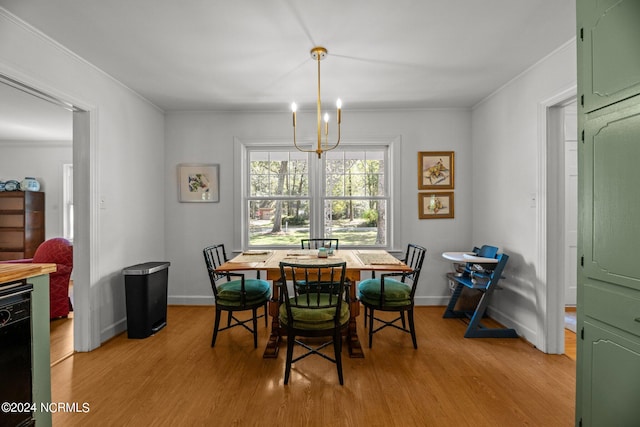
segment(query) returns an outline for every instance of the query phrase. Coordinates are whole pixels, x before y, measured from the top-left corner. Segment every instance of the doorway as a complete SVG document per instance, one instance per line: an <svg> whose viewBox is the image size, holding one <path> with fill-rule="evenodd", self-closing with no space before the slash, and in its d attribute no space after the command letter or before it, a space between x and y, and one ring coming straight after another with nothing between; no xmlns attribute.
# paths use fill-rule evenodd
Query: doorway
<svg viewBox="0 0 640 427"><path fill-rule="evenodd" d="M90 184L96 181L95 154L95 140L91 137L90 128L94 129L93 117L80 101L71 101L72 97L62 94L58 96L48 94L36 88L40 85L33 82L29 83L0 72L0 87L12 89L30 97L31 101L39 101L44 105L54 104L67 110L66 114L71 114L72 130L71 144L73 153L71 162L75 165L73 184L73 197L76 202L74 206L74 266L72 278L74 279L73 345L74 351L89 351L99 346L99 324L92 314L90 292L91 294L91 284L97 274L91 267L90 260L96 255L97 231L90 226L95 223L96 208L95 210L96 198L90 191ZM2 96L2 103L11 101Z"/></svg>
<svg viewBox="0 0 640 427"><path fill-rule="evenodd" d="M544 146L545 158L540 173L544 175L546 192L546 204L542 221L546 226L545 241L542 246L546 248L546 326L545 330L546 342L546 352L554 354L570 354L575 358L575 314L577 282L577 180L578 176L577 161L577 110L575 88L571 88L542 105L545 110L546 130Z"/></svg>

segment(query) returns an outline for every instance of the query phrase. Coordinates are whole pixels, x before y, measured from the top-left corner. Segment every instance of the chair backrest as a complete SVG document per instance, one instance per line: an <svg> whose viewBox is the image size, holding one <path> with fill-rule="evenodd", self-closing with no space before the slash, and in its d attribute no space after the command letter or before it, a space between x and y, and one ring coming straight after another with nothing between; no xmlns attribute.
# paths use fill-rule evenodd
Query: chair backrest
<svg viewBox="0 0 640 427"><path fill-rule="evenodd" d="M499 255L497 254L499 249L498 247L488 245L484 245L480 248L474 247L473 252L478 257L486 258L499 259ZM490 270L494 270L496 266L495 264L487 264L475 262L467 262L465 265L464 270L467 274L473 271L478 271L476 267L480 267L484 269Z"/></svg>
<svg viewBox="0 0 640 427"><path fill-rule="evenodd" d="M67 239L61 238L52 238L41 243L36 250L32 260L33 263L55 263L57 266L57 270L49 276L53 277L65 275L67 279L71 274L73 267L73 246Z"/></svg>
<svg viewBox="0 0 640 427"><path fill-rule="evenodd" d="M280 262L282 298L286 307L288 319L297 320L295 314L300 312L295 309L314 310L323 310L333 317L333 323L335 327L340 326L340 316L342 304L346 304L345 300L346 294L345 290L346 262L319 265L313 264L303 264ZM324 318L322 322L327 322L331 318ZM288 282L292 283L291 287L287 286Z"/></svg>
<svg viewBox="0 0 640 427"><path fill-rule="evenodd" d="M226 250L225 252L224 244L220 244L209 246L203 249L203 253L207 269L214 295L217 297L217 291L216 282L225 276L229 281L230 279L227 272L217 272L216 269L227 261Z"/></svg>
<svg viewBox="0 0 640 427"><path fill-rule="evenodd" d="M495 258L498 251L498 247L488 245L484 245L479 249L476 247L473 252L479 257L490 258Z"/></svg>
<svg viewBox="0 0 640 427"><path fill-rule="evenodd" d="M406 277L410 278L413 282L412 285L411 296L412 299L414 295L424 260L427 251L424 247L413 244L408 244L404 260L405 264L409 266L413 270L406 275L404 275L402 280L404 281Z"/></svg>
<svg viewBox="0 0 640 427"><path fill-rule="evenodd" d="M322 247L328 248L332 248L338 250L339 243L339 239L335 238L313 238L309 239L301 239L301 249L318 249Z"/></svg>

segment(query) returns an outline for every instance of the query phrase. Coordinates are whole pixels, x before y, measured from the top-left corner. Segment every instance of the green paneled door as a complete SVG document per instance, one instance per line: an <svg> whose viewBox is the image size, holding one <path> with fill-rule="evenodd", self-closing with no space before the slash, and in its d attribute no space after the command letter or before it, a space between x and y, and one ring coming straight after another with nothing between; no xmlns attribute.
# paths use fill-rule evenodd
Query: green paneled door
<svg viewBox="0 0 640 427"><path fill-rule="evenodd" d="M577 0L578 92L584 103L579 106L578 132L582 141L579 145L579 226L578 251L581 261L578 272L578 344L576 410L576 426L640 426L640 27L640 0Z"/></svg>

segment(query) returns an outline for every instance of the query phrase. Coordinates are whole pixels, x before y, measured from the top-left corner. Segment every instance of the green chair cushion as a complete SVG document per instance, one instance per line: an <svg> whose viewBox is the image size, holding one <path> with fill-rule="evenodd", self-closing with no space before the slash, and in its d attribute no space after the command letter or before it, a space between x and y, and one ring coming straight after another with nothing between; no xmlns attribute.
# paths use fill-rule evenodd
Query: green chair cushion
<svg viewBox="0 0 640 427"><path fill-rule="evenodd" d="M245 285L246 297L245 304L250 305L267 301L271 295L270 286L267 281L256 279L245 279ZM216 303L221 305L230 306L241 306L241 280L233 280L231 281L222 283L218 287L218 295Z"/></svg>
<svg viewBox="0 0 640 427"><path fill-rule="evenodd" d="M401 306L411 304L411 296L410 298L411 289L407 284L394 279L387 278L385 281L385 302L387 306ZM381 279L367 279L359 283L358 287L360 300L371 305L380 305L381 287Z"/></svg>
<svg viewBox="0 0 640 427"><path fill-rule="evenodd" d="M330 329L334 327L334 321L335 307L319 308L305 308L300 305L306 305L306 297L301 295L298 299L298 306L292 306L291 308L293 319L293 327L297 329L318 330ZM343 325L349 321L349 307L347 303L343 301L340 308L340 324ZM281 323L286 326L290 324L285 303L280 305L279 312L279 318ZM329 301L329 294L320 294L320 305L328 305ZM311 295L309 307L317 305L316 295ZM290 301L295 304L295 299L291 297Z"/></svg>

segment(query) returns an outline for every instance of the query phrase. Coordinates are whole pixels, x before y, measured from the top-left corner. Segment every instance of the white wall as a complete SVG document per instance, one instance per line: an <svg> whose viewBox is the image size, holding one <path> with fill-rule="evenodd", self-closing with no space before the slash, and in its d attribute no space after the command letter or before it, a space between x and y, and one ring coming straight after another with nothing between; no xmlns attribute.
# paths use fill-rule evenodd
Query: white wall
<svg viewBox="0 0 640 427"><path fill-rule="evenodd" d="M491 309L493 316L510 326L515 327L518 333L537 346L543 341L544 305L547 289L540 259L540 225L544 222L537 204L545 194L545 188L539 188L540 179L538 162L540 145L545 136L540 134L545 129L540 129L540 104L576 85L576 45L574 40L563 46L477 105L472 111L473 199L472 240L497 246L510 257L505 271L504 290L496 292Z"/></svg>
<svg viewBox="0 0 640 427"><path fill-rule="evenodd" d="M81 265L76 264L73 269L82 275L76 277L74 293L76 306L75 315L76 349L88 350L126 328L123 268L140 262L164 260L164 163L164 117L163 112L121 84L0 8L0 72L24 83L88 110L91 118L89 146L77 147L74 142L74 158L80 159L87 174L78 178L88 183L86 192L74 195L75 203L87 205L85 222L88 226L81 230L76 229L74 246L75 260L82 259ZM104 200L103 209L100 208L99 200ZM176 277L169 271L170 280ZM74 163L74 172L79 170Z"/></svg>
<svg viewBox="0 0 640 427"><path fill-rule="evenodd" d="M402 164L399 176L403 190L396 201L396 208L401 218L399 248L403 250L409 242L423 245L428 249L417 293L417 304L444 304L449 296L444 275L452 266L440 257L443 251L468 250L474 245L471 239L471 114L469 110L351 111L343 111L343 140L385 136L391 137L400 136ZM165 213L167 218L165 227L167 258L171 263L172 274L181 279L170 284L170 303L212 303L212 297L201 251L206 245L223 242L229 250L235 249L233 232L234 214L238 207L234 206L233 183L235 168L233 156L233 137L241 139L279 139L292 143L290 112L284 111L277 113L228 113L196 112L166 113ZM444 151L455 150L455 219L418 220L417 151ZM176 169L177 163L220 163L220 203L178 203ZM309 121L309 134L313 133L313 122Z"/></svg>
<svg viewBox="0 0 640 427"><path fill-rule="evenodd" d="M40 191L45 192L45 239L63 236L63 196L62 192L63 174L62 170L64 164L72 163L72 141L18 141L0 140L0 180L5 181L9 179L15 179L20 181L27 176L36 178L41 184Z"/></svg>

